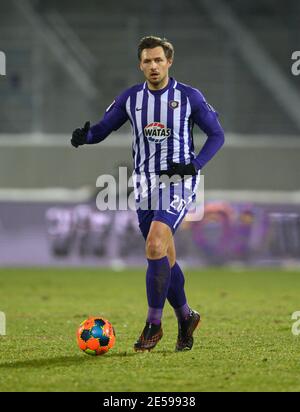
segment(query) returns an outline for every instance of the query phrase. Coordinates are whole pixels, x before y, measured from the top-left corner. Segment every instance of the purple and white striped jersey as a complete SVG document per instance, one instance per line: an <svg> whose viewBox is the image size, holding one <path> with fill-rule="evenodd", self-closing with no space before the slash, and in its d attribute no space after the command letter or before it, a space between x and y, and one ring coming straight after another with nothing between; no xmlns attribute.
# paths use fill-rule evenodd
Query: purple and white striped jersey
<svg viewBox="0 0 300 412"><path fill-rule="evenodd" d="M170 78L167 86L160 90L150 90L146 82L131 87L118 96L107 109L105 114L101 121L90 129L87 138L88 144L98 143L103 140L113 131L119 129L128 119L132 125L133 142L132 146L134 162L134 170L136 174L145 173L155 173L168 169L168 161L187 164L193 162L198 171L211 159L224 143L224 134L218 119L218 114L207 102L199 90ZM193 130L194 123L198 125L208 137L198 156L194 151Z"/></svg>

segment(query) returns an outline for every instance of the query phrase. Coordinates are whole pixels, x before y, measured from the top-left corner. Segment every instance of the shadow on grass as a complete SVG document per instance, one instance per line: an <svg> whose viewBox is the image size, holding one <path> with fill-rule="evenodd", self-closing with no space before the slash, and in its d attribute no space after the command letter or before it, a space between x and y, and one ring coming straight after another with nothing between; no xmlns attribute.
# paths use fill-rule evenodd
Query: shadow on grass
<svg viewBox="0 0 300 412"><path fill-rule="evenodd" d="M19 361L0 363L0 369L8 369L35 368L44 368L49 369L53 367L68 367L85 364L89 362L95 361L104 362L108 362L110 358L126 358L136 356L140 356L148 352L118 352L114 353L110 353L106 355L98 356L97 357L81 354L70 356L62 356L50 358L46 358L30 359ZM166 355L175 352L167 351L156 351L151 353L152 354Z"/></svg>
<svg viewBox="0 0 300 412"><path fill-rule="evenodd" d="M64 356L52 358L47 358L29 359L21 361L7 362L0 364L0 369L12 369L29 368L27 367L34 368L50 368L59 366L60 367L68 367L85 363L89 361L88 357L83 357L79 356Z"/></svg>

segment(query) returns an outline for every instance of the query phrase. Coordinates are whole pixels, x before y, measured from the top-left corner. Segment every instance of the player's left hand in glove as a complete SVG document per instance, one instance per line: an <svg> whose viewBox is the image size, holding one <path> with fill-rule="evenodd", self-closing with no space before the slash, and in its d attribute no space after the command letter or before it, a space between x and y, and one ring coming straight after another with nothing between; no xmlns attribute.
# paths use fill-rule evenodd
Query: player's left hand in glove
<svg viewBox="0 0 300 412"><path fill-rule="evenodd" d="M159 174L163 175L167 175L169 178L175 175L179 175L182 179L186 176L194 176L198 173L193 163L185 164L181 163L177 163L169 161L168 163L169 165L169 169L168 167L167 171L163 171Z"/></svg>
<svg viewBox="0 0 300 412"><path fill-rule="evenodd" d="M91 122L87 121L84 126L83 128L76 128L72 134L71 144L75 147L77 148L78 146L83 145L87 143L87 135L90 128L90 123Z"/></svg>

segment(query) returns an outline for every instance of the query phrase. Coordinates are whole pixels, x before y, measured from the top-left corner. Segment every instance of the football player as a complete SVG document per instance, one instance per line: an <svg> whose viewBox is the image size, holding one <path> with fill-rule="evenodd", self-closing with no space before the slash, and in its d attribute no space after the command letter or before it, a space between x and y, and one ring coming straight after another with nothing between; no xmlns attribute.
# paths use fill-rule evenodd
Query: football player
<svg viewBox="0 0 300 412"><path fill-rule="evenodd" d="M218 119L218 115L212 106L208 104L200 91L188 85L181 83L168 75L173 62L174 52L173 46L169 41L153 36L148 36L141 39L138 48L139 66L145 77L145 81L129 88L120 94L107 109L101 121L92 126L87 121L83 128L78 128L73 132L71 142L74 147L86 144L95 144L101 142L112 132L119 129L126 121L130 121L133 134L133 144L134 178L139 226L146 243L145 251L148 264L146 274L146 285L148 304L148 312L144 329L134 345L136 351L152 350L163 336L161 318L166 299L172 305L178 320L178 335L175 351L191 350L193 345L193 334L200 321L200 316L196 311L191 309L187 301L184 288L185 277L176 259L176 252L174 244L174 234L188 211L189 203L194 200L200 177L200 172L207 163L218 151L224 143L224 133ZM198 154L194 152L193 129L195 123L207 136L206 142ZM172 178L168 188L155 178L163 175L170 177L176 176L177 180Z"/></svg>

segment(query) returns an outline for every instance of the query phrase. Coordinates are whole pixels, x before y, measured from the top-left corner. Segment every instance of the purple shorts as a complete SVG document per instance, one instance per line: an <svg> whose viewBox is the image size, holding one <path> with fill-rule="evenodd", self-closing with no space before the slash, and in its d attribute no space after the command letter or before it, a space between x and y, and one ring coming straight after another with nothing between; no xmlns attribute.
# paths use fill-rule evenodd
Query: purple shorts
<svg viewBox="0 0 300 412"><path fill-rule="evenodd" d="M146 239L148 235L152 221L159 221L168 225L174 234L187 213L196 197L196 192L200 179L200 172L197 176L189 178L176 184L172 184L168 191L161 187L155 196L152 193L152 199L147 199L146 203L155 207L137 208L137 212L140 229L144 238Z"/></svg>

